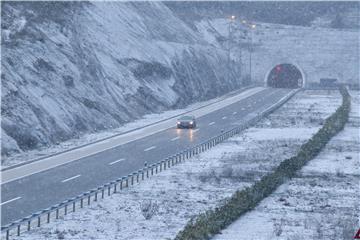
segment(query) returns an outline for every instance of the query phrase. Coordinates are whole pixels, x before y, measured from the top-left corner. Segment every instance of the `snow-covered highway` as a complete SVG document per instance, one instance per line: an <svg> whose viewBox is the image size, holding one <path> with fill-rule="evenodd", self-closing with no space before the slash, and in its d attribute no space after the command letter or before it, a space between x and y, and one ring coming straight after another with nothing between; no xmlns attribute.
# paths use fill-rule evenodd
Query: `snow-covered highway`
<svg viewBox="0 0 360 240"><path fill-rule="evenodd" d="M51 160L45 159L20 166L3 172L3 182L1 191L2 197L1 209L2 213L2 226L53 205L120 177L125 176L143 167L145 162L152 164L173 154L210 138L218 134L222 131L233 127L251 114L258 113L271 106L289 93L289 89L254 88L230 97L207 107L196 110L192 113L198 117L198 128L194 130L181 130L174 128L175 120L171 119L151 126L152 130L146 129L135 130L136 133L128 133L97 144L65 153L65 157L61 155L53 156ZM97 150L90 154L92 146ZM18 168L23 170L17 172ZM7 175L8 171L12 173Z"/></svg>

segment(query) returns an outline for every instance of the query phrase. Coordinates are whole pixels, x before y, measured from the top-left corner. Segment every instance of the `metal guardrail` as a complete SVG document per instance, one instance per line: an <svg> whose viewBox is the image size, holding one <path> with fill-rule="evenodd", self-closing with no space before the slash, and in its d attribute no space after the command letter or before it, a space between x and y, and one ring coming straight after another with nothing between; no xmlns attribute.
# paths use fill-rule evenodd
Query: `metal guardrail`
<svg viewBox="0 0 360 240"><path fill-rule="evenodd" d="M6 240L9 240L10 236L20 236L21 232L30 231L32 227L40 227L42 224L50 222L52 218L57 219L62 215L66 215L71 212L75 212L77 208L82 208L86 205L90 205L92 201L98 201L99 198L103 199L106 195L108 196L130 186L146 179L167 169L207 150L213 147L227 139L239 133L245 129L259 121L262 118L281 106L301 89L297 89L292 91L278 102L264 111L257 114L244 123L208 140L164 159L125 176L91 190L55 205L24 218L1 227L2 236L4 236Z"/></svg>

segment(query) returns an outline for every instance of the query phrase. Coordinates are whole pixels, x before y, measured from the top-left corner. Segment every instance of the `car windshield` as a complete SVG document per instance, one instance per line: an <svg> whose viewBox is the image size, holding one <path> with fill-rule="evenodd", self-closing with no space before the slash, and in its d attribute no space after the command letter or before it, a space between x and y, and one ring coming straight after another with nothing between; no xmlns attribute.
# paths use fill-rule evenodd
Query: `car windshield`
<svg viewBox="0 0 360 240"><path fill-rule="evenodd" d="M191 116L183 116L178 119L180 120L193 120L193 117Z"/></svg>

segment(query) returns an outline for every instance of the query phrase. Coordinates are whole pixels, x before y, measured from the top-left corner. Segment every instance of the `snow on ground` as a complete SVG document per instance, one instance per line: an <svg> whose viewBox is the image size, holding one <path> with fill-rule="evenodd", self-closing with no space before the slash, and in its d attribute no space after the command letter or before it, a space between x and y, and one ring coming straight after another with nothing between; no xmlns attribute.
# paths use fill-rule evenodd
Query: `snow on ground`
<svg viewBox="0 0 360 240"><path fill-rule="evenodd" d="M255 126L238 135L182 164L178 165L139 184L91 205L77 212L67 215L66 217L25 234L19 238L24 240L61 239L172 239L194 215L214 207L237 190L250 185L286 158L295 154L300 145L316 131L321 125L323 118L331 114L341 104L341 98L337 92L333 92L329 95L324 91L307 91L299 93L281 108ZM291 119L301 116L303 117L291 125L292 120L284 120L284 116ZM260 138L261 135L265 136L271 132L271 138ZM300 133L297 127L301 128L301 137L295 135ZM304 123L309 123L305 132Z"/></svg>
<svg viewBox="0 0 360 240"><path fill-rule="evenodd" d="M148 114L144 116L140 119L125 124L118 128L106 130L95 133L91 133L83 135L80 137L61 142L56 145L52 145L51 147L44 147L28 151L22 152L6 157L4 156L2 160L2 168L14 165L55 154L85 145L93 143L112 136L133 130L170 118L174 117L180 114L184 114L185 113L218 101L224 99L230 95L232 95L236 92L243 91L239 90L220 97L214 98L210 100L195 103L188 106L184 108L174 110L170 110L160 113L156 113Z"/></svg>
<svg viewBox="0 0 360 240"><path fill-rule="evenodd" d="M360 124L359 111L360 99L359 92L353 92L352 109L349 121L344 130L334 137L320 154L300 171L297 177L282 186L274 193L260 204L257 208L238 220L213 239L217 240L236 239L256 240L275 239L283 240L292 239L315 239L319 240L332 239L337 240L344 239L352 239L360 225L358 221L360 209L359 205L360 199L359 193L360 173L359 175L360 164L359 160L360 144L359 128Z"/></svg>

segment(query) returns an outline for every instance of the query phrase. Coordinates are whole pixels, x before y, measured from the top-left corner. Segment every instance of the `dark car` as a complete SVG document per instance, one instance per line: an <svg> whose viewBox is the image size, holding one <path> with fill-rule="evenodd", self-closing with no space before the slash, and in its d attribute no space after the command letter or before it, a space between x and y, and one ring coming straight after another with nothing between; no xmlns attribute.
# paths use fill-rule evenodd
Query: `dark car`
<svg viewBox="0 0 360 240"><path fill-rule="evenodd" d="M177 121L177 128L195 128L196 126L196 120L194 116L184 116L180 117Z"/></svg>

